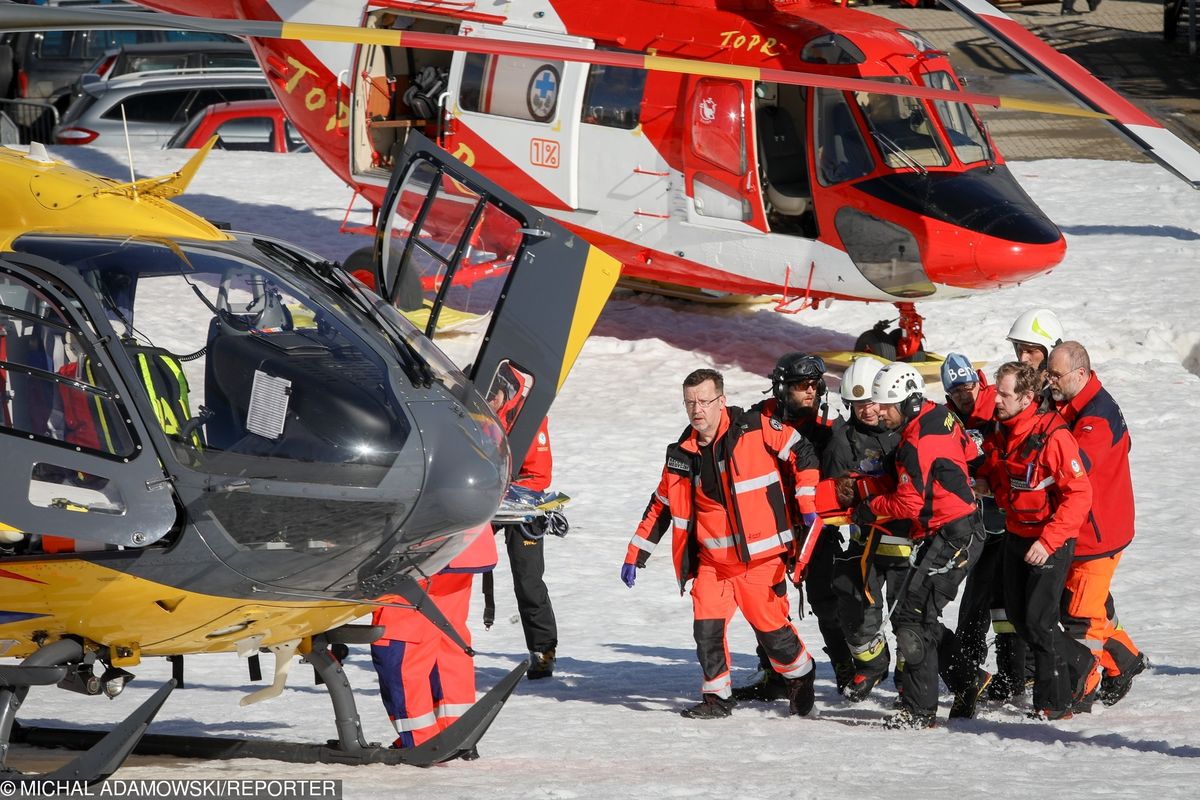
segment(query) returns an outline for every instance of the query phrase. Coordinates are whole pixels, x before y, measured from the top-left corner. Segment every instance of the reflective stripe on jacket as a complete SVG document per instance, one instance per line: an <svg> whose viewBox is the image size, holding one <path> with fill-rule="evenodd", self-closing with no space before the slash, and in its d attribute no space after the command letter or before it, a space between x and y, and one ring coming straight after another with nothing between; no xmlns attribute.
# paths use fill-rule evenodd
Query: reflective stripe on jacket
<svg viewBox="0 0 1200 800"><path fill-rule="evenodd" d="M672 556L681 589L695 574L702 547L710 560L745 563L783 553L793 541L792 516L797 506L802 513L815 512L815 488L818 478L817 459L810 444L790 426L767 414L761 403L746 411L732 406L724 411L712 448L721 479L722 503L729 522L718 531L698 524L696 493L700 491L700 449L691 426L667 451L666 462L658 486L628 547L626 561L643 566L668 527L672 530ZM785 484L795 485L794 498L788 497Z"/></svg>

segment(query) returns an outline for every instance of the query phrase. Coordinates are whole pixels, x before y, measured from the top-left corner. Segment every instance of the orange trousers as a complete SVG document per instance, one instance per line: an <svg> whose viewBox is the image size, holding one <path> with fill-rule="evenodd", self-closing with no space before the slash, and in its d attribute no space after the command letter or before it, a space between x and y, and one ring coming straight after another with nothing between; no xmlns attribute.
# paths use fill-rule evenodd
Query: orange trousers
<svg viewBox="0 0 1200 800"><path fill-rule="evenodd" d="M1110 591L1112 577L1120 561L1122 552L1109 557L1074 561L1069 569L1065 583L1061 621L1064 629L1070 636L1088 647L1099 660L1104 673L1109 676L1114 676L1131 667L1140 652L1118 621Z"/></svg>
<svg viewBox="0 0 1200 800"><path fill-rule="evenodd" d="M701 691L727 698L731 696L730 662L726 629L735 610L740 610L753 629L773 668L786 678L800 677L813 668L813 662L789 617L789 605L784 564L777 556L745 564L727 564L710 562L702 558L691 591L694 615L694 635L697 646L697 654L704 676Z"/></svg>
<svg viewBox="0 0 1200 800"><path fill-rule="evenodd" d="M388 636L372 644L372 659L379 678L381 698L397 732L396 747L414 747L431 738L457 720L475 701L475 679L473 659L417 611L403 608L382 608L376 611L375 624L385 624ZM473 573L440 573L430 578L426 592L467 643L471 641L467 625Z"/></svg>

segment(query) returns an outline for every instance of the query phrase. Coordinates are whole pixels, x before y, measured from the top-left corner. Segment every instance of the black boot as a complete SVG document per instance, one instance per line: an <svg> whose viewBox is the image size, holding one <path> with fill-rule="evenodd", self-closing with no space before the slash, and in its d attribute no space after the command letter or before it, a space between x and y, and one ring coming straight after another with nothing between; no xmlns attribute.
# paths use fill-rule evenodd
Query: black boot
<svg viewBox="0 0 1200 800"><path fill-rule="evenodd" d="M682 716L695 719L712 719L730 717L737 701L732 698L722 698L715 694L705 693L701 702L680 712Z"/></svg>
<svg viewBox="0 0 1200 800"><path fill-rule="evenodd" d="M798 678L790 679L786 681L790 713L794 715L805 716L811 713L815 703L815 663L808 673Z"/></svg>
<svg viewBox="0 0 1200 800"><path fill-rule="evenodd" d="M772 669L758 672L758 678L751 683L740 687L732 688L732 698L738 701L758 701L773 702L787 697L787 688L784 679Z"/></svg>
<svg viewBox="0 0 1200 800"><path fill-rule="evenodd" d="M956 693L955 698L949 713L949 719L973 719L976 715L978 701L988 687L992 680L992 675L981 668L977 668L976 675L973 681L962 692Z"/></svg>
<svg viewBox="0 0 1200 800"><path fill-rule="evenodd" d="M1132 686L1133 678L1145 670L1147 664L1143 653L1139 653L1136 660L1130 668L1113 677L1104 676L1101 681L1098 693L1100 699L1105 706L1112 706L1121 700L1128 692Z"/></svg>
<svg viewBox="0 0 1200 800"><path fill-rule="evenodd" d="M526 673L529 680L536 680L550 677L553 675L556 659L556 653L554 647L542 652L535 652L531 653L531 665Z"/></svg>

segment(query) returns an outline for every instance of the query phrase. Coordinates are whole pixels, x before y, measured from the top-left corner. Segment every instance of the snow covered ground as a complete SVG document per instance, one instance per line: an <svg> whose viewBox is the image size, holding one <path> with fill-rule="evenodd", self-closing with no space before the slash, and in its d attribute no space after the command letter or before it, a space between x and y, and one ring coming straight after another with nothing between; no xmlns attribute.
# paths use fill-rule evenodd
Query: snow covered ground
<svg viewBox="0 0 1200 800"><path fill-rule="evenodd" d="M1139 533L1113 583L1121 619L1153 663L1121 704L1053 724L1030 722L1013 709L997 709L926 732L892 732L870 724L888 714L894 694L885 688L863 705L845 706L836 695L827 661L819 661L816 719L787 718L781 705L743 704L728 721L683 720L676 710L696 700L700 678L692 641L690 600L679 596L665 544L630 591L617 579L626 544L657 479L664 445L686 425L678 387L682 376L700 366L723 370L732 404L759 400L773 361L783 351L849 348L856 334L889 313L890 307L846 303L788 318L763 308L731 310L621 293L609 303L551 415L557 488L572 494L570 535L547 542L548 579L560 627L558 671L551 681L523 682L480 745L481 760L433 768L299 766L259 761L179 763L135 757L117 777L336 777L345 780L345 797L537 798L682 797L718 798L1033 797L1194 797L1200 774L1200 640L1191 625L1200 611L1196 596L1200 391L1200 195L1154 166L1113 162L1047 161L1011 165L1026 189L1068 236L1068 256L1053 274L1006 292L923 306L930 349L963 352L994 367L1012 355L1004 337L1014 316L1034 304L1054 307L1070 336L1087 344L1100 377L1122 406L1132 432ZM291 239L329 257L340 258L369 241L336 233L350 193L312 157L216 152L181 202L212 218ZM236 701L252 687L235 655L188 659L188 687L171 696L151 731L322 741L335 735L328 702L304 669L296 669L282 698L244 709ZM124 696L112 703L52 690L34 690L23 710L31 722L108 723L124 715L170 673L165 663L146 663ZM485 690L524 656L524 646L504 562L497 573L498 625L486 632L473 611L480 687ZM367 648L354 648L347 667L369 739L387 741L394 737L378 696ZM115 177L128 176L122 153L60 148L56 155ZM755 667L753 635L739 617L730 628L737 684ZM140 175L171 171L185 158L179 151L139 154ZM820 652L815 620L804 618L798 625L809 646Z"/></svg>

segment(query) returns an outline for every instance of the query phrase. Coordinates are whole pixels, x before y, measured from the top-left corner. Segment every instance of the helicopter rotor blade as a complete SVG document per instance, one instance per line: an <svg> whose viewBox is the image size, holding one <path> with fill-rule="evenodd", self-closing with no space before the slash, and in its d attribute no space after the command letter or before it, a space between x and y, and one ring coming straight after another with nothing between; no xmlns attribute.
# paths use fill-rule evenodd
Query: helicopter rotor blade
<svg viewBox="0 0 1200 800"><path fill-rule="evenodd" d="M0 30L129 29L174 29L215 32L246 37L410 47L451 52L465 52L568 61L682 74L777 83L845 91L904 96L1050 114L1107 119L1108 113L1069 105L1033 102L1011 97L886 82L867 78L851 78L671 57L517 41L389 29L278 21L216 19L161 13L80 10L71 8L15 5L0 5Z"/></svg>
<svg viewBox="0 0 1200 800"><path fill-rule="evenodd" d="M944 4L999 44L1002 48L1028 68L1089 108L1102 112L1106 121L1136 148L1195 188L1200 188L1200 153L1097 78L1073 59L1056 50L1016 21L984 0L940 0Z"/></svg>

